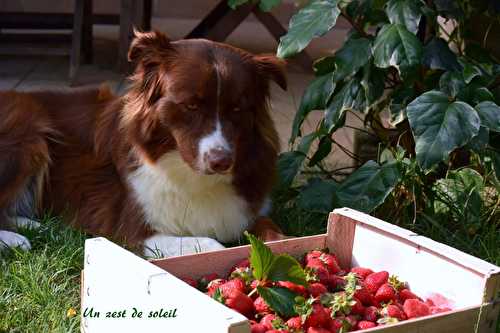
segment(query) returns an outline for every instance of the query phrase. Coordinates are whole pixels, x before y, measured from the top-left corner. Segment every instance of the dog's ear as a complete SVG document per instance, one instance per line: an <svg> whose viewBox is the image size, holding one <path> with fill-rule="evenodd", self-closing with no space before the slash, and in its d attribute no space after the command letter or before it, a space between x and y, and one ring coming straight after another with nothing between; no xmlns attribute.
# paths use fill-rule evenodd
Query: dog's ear
<svg viewBox="0 0 500 333"><path fill-rule="evenodd" d="M269 79L277 83L283 90L287 90L287 82L286 78L285 71L286 62L283 60L273 55L257 55L253 57L253 61L256 63L260 74Z"/></svg>
<svg viewBox="0 0 500 333"><path fill-rule="evenodd" d="M134 38L129 49L128 56L128 60L136 65L142 62L152 63L157 62L162 58L160 57L167 55L172 49L170 41L164 33L158 31L142 32L134 28Z"/></svg>
<svg viewBox="0 0 500 333"><path fill-rule="evenodd" d="M136 90L141 93L144 101L148 105L153 105L161 96L161 85L162 67L167 66L173 56L174 51L167 36L159 31L143 32L134 29L134 33L135 37L132 42L128 54L128 58L135 66L134 74L130 78L135 84Z"/></svg>

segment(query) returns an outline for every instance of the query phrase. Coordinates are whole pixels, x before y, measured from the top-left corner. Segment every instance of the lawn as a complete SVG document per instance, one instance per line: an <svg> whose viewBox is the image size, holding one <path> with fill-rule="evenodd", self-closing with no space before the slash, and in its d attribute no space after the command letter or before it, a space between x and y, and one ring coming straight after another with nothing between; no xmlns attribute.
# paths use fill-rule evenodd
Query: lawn
<svg viewBox="0 0 500 333"><path fill-rule="evenodd" d="M27 252L12 250L3 253L0 257L2 269L0 273L0 332L75 332L79 331L80 281L80 272L83 267L83 248L86 235L64 226L58 218L44 218L39 230L25 230L21 232L29 238L33 246L32 250ZM426 224L413 226L421 233L437 240L447 243L499 265L500 261L500 233L497 229L471 238L458 232L454 233L430 222ZM275 209L271 217L280 224L287 233L297 236L317 234L326 231L326 215L309 213L297 207L290 193L275 193ZM71 309L77 310L72 316Z"/></svg>

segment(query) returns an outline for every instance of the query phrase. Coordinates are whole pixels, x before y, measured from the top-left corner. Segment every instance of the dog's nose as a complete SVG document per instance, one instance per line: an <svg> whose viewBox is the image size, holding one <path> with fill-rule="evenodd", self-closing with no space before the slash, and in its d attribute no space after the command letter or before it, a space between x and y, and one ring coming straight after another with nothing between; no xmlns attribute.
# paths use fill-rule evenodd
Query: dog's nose
<svg viewBox="0 0 500 333"><path fill-rule="evenodd" d="M214 148L209 150L206 156L206 160L208 165L209 170L216 173L223 173L229 170L233 163L232 155L230 151L221 147L217 147L219 148Z"/></svg>

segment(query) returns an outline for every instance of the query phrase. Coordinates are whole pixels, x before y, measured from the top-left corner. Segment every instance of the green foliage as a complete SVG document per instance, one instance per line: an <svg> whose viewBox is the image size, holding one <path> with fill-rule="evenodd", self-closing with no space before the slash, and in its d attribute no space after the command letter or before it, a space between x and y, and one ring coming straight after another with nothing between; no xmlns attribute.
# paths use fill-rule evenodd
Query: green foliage
<svg viewBox="0 0 500 333"><path fill-rule="evenodd" d="M331 209L346 206L372 213L386 219L496 262L500 260L500 253L494 243L500 240L500 102L500 63L497 55L485 48L491 32L486 29L481 37L470 32L479 16L489 29L500 21L498 8L478 1L364 0L332 1L316 1L312 0L297 12L290 21L288 33L280 39L277 55L284 58L292 57L306 47L311 40L326 33L335 26L339 15L353 25L343 44L334 54L317 60L312 66L316 77L306 89L294 119L289 151L281 155L279 162L281 182L277 193L288 211L293 211L302 230L316 218L324 217ZM351 113L363 120L363 128L354 128L369 135L378 146L377 158L368 162L337 142L333 134L347 126L346 117ZM325 161L338 148L358 161L351 172L341 175ZM323 110L323 115L312 131L305 133L302 126L312 110ZM454 21L444 28L442 17ZM296 232L292 225L284 228Z"/></svg>
<svg viewBox="0 0 500 333"><path fill-rule="evenodd" d="M297 295L288 289L281 287L270 287L266 288L262 287L257 287L258 293L272 309L282 316L289 317L296 315L295 309L294 308L295 302L294 300Z"/></svg>

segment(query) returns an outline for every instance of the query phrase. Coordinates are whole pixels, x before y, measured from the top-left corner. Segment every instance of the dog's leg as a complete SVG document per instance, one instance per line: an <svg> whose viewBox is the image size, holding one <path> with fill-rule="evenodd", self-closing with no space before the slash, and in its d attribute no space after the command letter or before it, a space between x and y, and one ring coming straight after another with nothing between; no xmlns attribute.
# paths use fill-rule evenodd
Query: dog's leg
<svg viewBox="0 0 500 333"><path fill-rule="evenodd" d="M17 228L36 229L40 228L40 223L32 219L20 216L10 219L12 220L12 224Z"/></svg>
<svg viewBox="0 0 500 333"><path fill-rule="evenodd" d="M16 247L18 247L24 250L29 250L31 247L31 245L27 238L21 235L14 232L4 230L0 230L0 249L7 247L11 248Z"/></svg>
<svg viewBox="0 0 500 333"><path fill-rule="evenodd" d="M214 239L206 237L180 237L161 234L157 234L148 238L144 242L144 256L159 258L191 254L209 251L219 250L224 248L224 246Z"/></svg>

